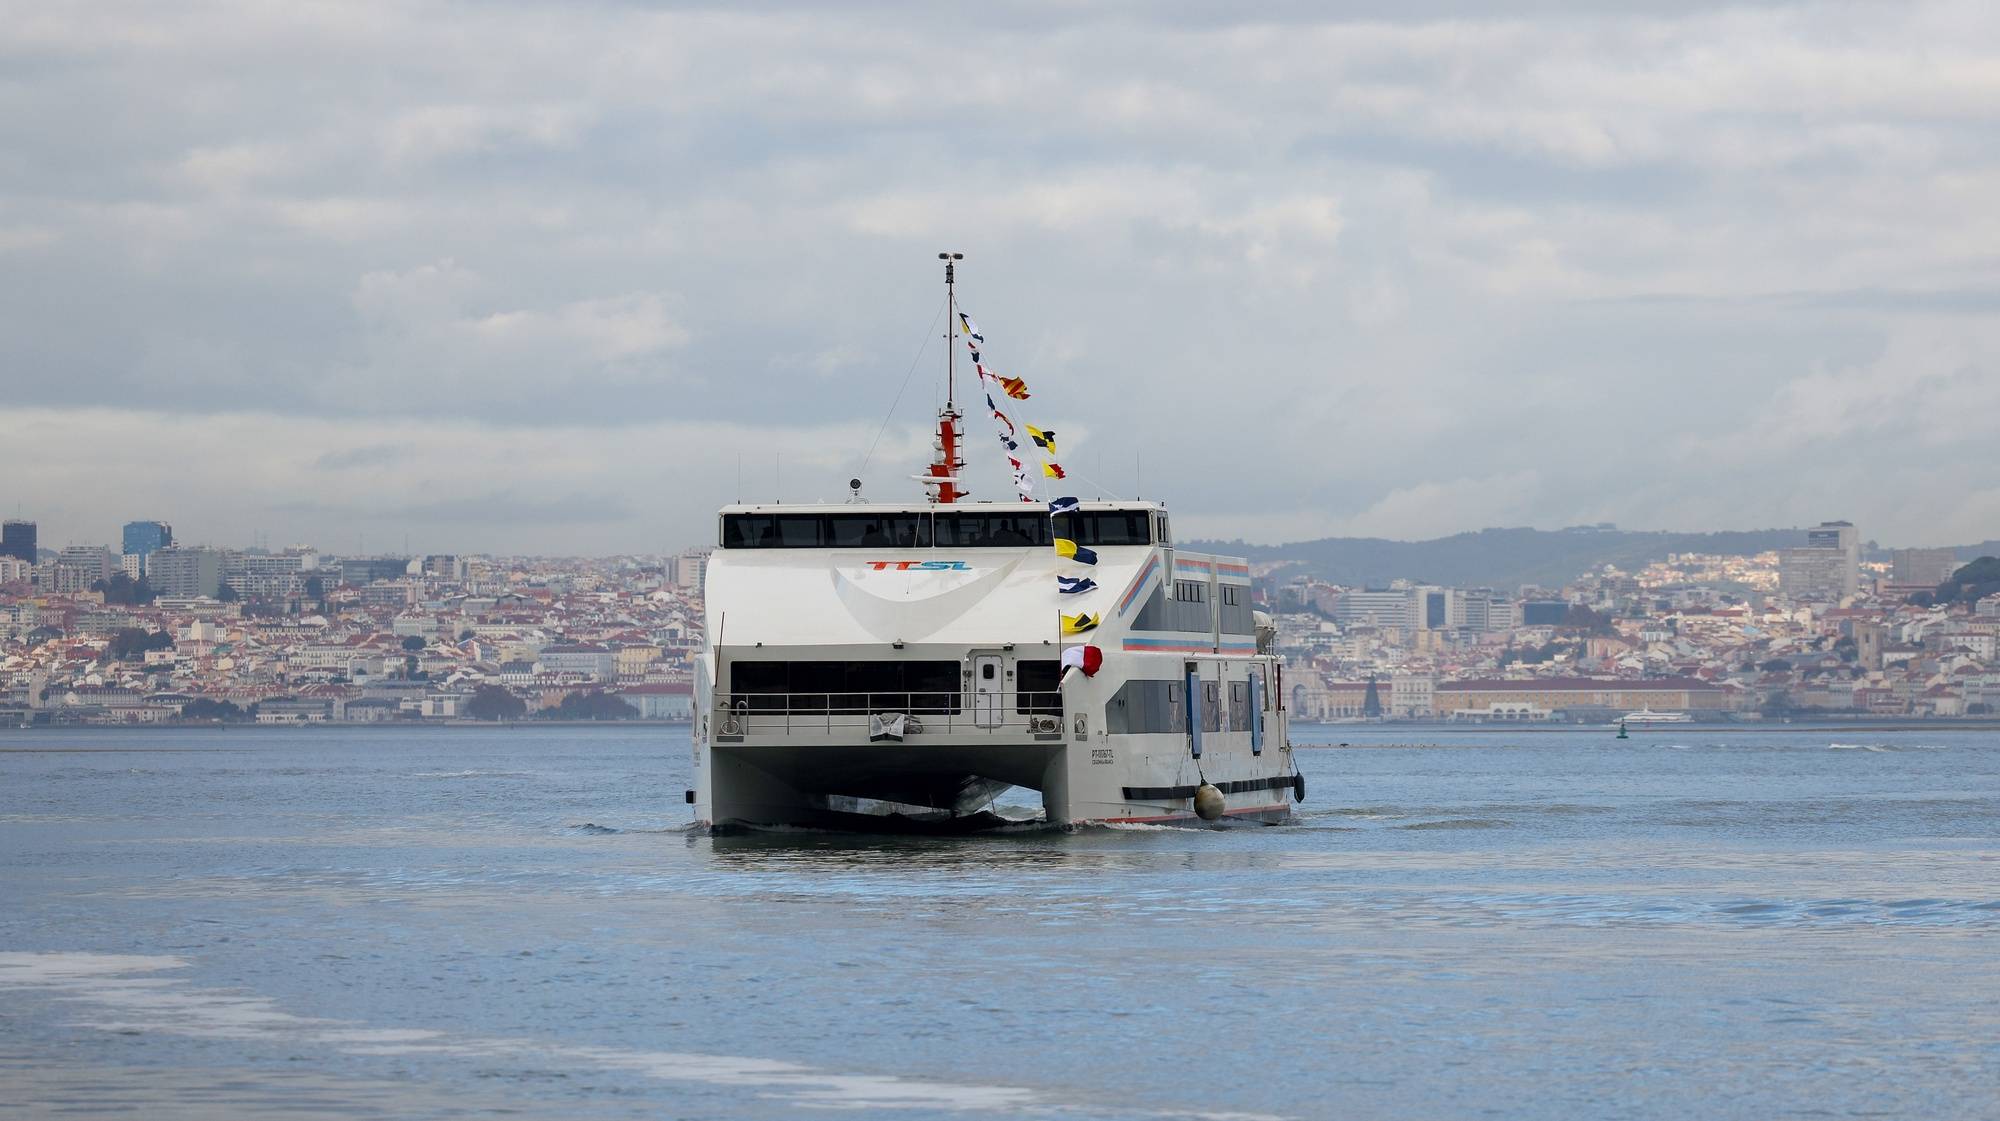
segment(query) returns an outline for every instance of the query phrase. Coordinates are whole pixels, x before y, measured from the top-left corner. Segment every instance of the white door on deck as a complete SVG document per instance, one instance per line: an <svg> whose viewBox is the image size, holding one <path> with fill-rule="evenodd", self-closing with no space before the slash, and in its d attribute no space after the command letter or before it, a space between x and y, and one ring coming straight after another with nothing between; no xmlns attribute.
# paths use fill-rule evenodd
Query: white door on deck
<svg viewBox="0 0 2000 1121"><path fill-rule="evenodd" d="M1001 657L997 655L978 655L973 658L973 710L975 727L995 728L1003 725L1005 710L1004 681Z"/></svg>

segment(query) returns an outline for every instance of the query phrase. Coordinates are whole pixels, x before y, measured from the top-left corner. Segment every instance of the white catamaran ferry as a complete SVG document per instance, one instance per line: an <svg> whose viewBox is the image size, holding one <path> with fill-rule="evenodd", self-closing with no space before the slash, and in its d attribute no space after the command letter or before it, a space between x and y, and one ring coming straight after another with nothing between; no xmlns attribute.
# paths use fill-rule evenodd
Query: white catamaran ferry
<svg viewBox="0 0 2000 1121"><path fill-rule="evenodd" d="M1048 823L1284 821L1305 791L1287 740L1280 662L1271 650L1273 630L1253 609L1245 561L1175 549L1165 505L1138 501L965 502L952 362L947 362L947 398L922 499L908 503L730 505L722 509L706 579L706 640L695 696L692 801L697 824L716 830L771 827L971 829L1003 822L987 808L1009 786L1038 790ZM980 337L956 308L950 257L946 283L954 327Z"/></svg>

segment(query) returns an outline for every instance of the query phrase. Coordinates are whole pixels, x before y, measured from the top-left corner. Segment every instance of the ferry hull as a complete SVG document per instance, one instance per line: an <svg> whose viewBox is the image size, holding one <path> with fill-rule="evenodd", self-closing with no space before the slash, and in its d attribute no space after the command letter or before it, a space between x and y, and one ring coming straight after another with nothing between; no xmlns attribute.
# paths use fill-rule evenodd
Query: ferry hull
<svg viewBox="0 0 2000 1121"><path fill-rule="evenodd" d="M992 795L1011 786L1040 793L1040 822L1067 826L1138 824L1209 826L1194 811L1194 790L1206 779L1224 792L1223 822L1279 824L1289 821L1299 791L1287 751L1250 752L1216 747L1200 765L1172 745L1103 746L1086 742L1002 743L968 746L814 743L767 746L713 745L697 752L697 811L699 823L714 832L792 828L891 833L970 833L1024 823L1023 819L991 812Z"/></svg>

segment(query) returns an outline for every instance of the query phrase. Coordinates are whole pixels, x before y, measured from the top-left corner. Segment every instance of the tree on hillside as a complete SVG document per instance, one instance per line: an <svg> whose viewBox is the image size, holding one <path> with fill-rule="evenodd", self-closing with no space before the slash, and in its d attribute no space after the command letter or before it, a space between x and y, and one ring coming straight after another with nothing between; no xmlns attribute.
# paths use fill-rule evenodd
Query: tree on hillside
<svg viewBox="0 0 2000 1121"><path fill-rule="evenodd" d="M1559 629L1580 631L1587 634L1598 635L1612 635L1614 630L1610 616L1600 613L1580 604L1572 604L1559 625Z"/></svg>
<svg viewBox="0 0 2000 1121"><path fill-rule="evenodd" d="M1989 595L2000 593L2000 557L1983 556L1959 568L1921 603L1919 597L1925 597L1927 593L1918 593L1909 600L1920 606L1945 605L1956 603L1971 604Z"/></svg>
<svg viewBox="0 0 2000 1121"><path fill-rule="evenodd" d="M100 656L100 662L119 662L140 658L148 651L170 649L174 644L172 636L163 631L150 632L137 628L123 628L115 633Z"/></svg>
<svg viewBox="0 0 2000 1121"><path fill-rule="evenodd" d="M472 719L487 720L519 719L526 713L526 703L502 686L487 684L478 687L464 708L464 714Z"/></svg>
<svg viewBox="0 0 2000 1121"><path fill-rule="evenodd" d="M400 645L402 649L411 653L422 651L427 644L425 639L420 636L413 635L403 638Z"/></svg>
<svg viewBox="0 0 2000 1121"><path fill-rule="evenodd" d="M103 593L106 603L126 606L151 604L157 595L144 578L135 579L127 573L121 571L112 574L109 578L95 582L90 586L90 590Z"/></svg>
<svg viewBox="0 0 2000 1121"><path fill-rule="evenodd" d="M565 697L557 707L544 713L547 718L573 720L616 720L637 718L640 714L635 707L622 699L606 693L594 692L572 694Z"/></svg>
<svg viewBox="0 0 2000 1121"><path fill-rule="evenodd" d="M183 706L179 715L180 720L211 720L225 722L233 722L246 719L247 715L241 708L232 702L216 700L204 697L198 697Z"/></svg>

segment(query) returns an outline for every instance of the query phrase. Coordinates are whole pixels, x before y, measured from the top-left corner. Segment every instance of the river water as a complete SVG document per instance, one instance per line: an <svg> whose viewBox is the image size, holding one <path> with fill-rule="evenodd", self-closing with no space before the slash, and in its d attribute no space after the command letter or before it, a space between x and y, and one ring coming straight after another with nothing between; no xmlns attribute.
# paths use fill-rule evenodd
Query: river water
<svg viewBox="0 0 2000 1121"><path fill-rule="evenodd" d="M689 836L683 729L612 728L0 731L0 1115L188 1117L907 1118L1994 1118L2000 1109L2000 733L1648 729L1621 743L1608 732L1295 728L1309 791L1299 825L1205 831L1134 827L949 839Z"/></svg>

